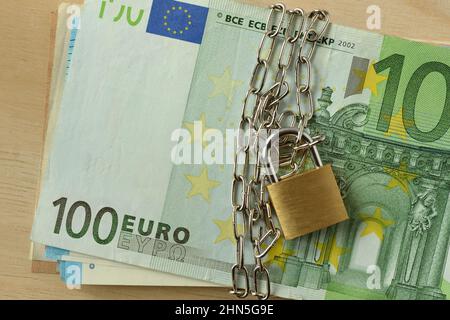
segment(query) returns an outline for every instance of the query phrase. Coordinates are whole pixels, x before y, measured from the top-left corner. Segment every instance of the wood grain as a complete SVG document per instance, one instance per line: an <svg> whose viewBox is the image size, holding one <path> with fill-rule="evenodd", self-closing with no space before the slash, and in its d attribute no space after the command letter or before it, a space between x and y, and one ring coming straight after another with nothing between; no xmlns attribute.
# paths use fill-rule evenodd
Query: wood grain
<svg viewBox="0 0 450 320"><path fill-rule="evenodd" d="M60 0L7 0L2 2L0 13L0 212L1 216L0 233L0 298L7 299L214 299L230 297L225 289L217 288L195 288L103 287L84 287L80 290L67 290L57 276L31 272L31 263L28 258L30 245L29 236L31 228L39 178L39 172L46 115L46 109L48 62L51 45L51 12L56 10ZM383 24L380 32L433 42L450 44L450 1L431 0L427 1L400 0L394 1L378 0L378 4L382 10ZM306 9L321 7L330 11L334 22L364 29L366 25L366 9L373 1L333 0L306 0L300 1L290 0L284 2L292 7L299 4ZM263 6L270 4L270 0L248 1Z"/></svg>

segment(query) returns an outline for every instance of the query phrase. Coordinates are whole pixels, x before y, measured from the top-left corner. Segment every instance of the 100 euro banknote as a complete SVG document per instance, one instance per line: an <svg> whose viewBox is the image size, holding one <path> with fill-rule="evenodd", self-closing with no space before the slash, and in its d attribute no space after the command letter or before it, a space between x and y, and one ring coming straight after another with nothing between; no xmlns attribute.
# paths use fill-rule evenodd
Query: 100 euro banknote
<svg viewBox="0 0 450 320"><path fill-rule="evenodd" d="M59 270L62 279L68 286L89 285L128 285L151 286L163 285L172 286L208 286L210 283L146 269L90 257L65 250L59 252L55 249L39 244L32 244L31 255L33 262L33 270L43 270L53 273ZM59 6L55 34L55 44L49 106L50 120L47 127L48 139L51 139L54 125L60 106L60 101L67 77L69 73L72 59L72 53L76 45L77 28L67 29L67 14L78 8L72 4L64 3ZM44 151L44 157L47 159L48 147Z"/></svg>
<svg viewBox="0 0 450 320"><path fill-rule="evenodd" d="M213 164L174 164L171 157L175 143L171 139L175 128L183 127L190 132L214 128L223 132L238 126L242 103L256 58L268 11L232 1L188 2L154 0L126 2L128 10L120 17L120 7L103 2L87 2L81 17L82 24L72 66L50 146L32 237L35 241L95 256L226 285L231 285L230 272L235 256L230 199L232 166L219 151ZM322 299L339 297L392 299L445 298L445 274L450 233L450 168L449 161L450 63L449 50L336 25L332 25L320 41L313 62L313 83L316 112L309 131L327 136L320 150L324 163L332 163L351 220L292 241L280 240L265 260L269 266L274 294L285 297ZM208 142L191 138L192 158L209 150ZM295 108L295 94L287 98L286 107Z"/></svg>

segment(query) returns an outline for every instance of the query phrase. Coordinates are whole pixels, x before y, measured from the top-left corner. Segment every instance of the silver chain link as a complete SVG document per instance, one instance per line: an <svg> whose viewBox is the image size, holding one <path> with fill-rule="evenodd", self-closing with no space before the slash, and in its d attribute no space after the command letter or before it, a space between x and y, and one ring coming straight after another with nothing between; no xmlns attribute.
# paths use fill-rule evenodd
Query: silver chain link
<svg viewBox="0 0 450 320"><path fill-rule="evenodd" d="M298 109L300 115L299 128L300 129L297 142L302 138L303 132L313 115L314 109L311 90L311 80L312 76L311 67L311 61L316 49L318 40L323 36L326 31L329 24L329 17L328 12L321 10L314 10L308 15L309 23L308 24L300 45L300 50L297 58L295 71L296 75L296 97ZM319 19L325 21L320 32L317 32L315 28L318 27L318 23ZM306 69L306 82L302 83L302 69L305 65ZM305 111L302 107L302 98L306 98L308 102ZM308 49L307 53L304 52Z"/></svg>
<svg viewBox="0 0 450 320"><path fill-rule="evenodd" d="M311 89L311 60L318 41L323 35L328 24L328 15L325 11L315 10L306 19L303 9L286 10L285 4L278 3L272 6L266 24L267 29L260 43L255 65L243 105L239 127L237 149L234 159L233 177L231 187L231 197L233 229L236 242L236 263L232 268L232 293L241 298L247 297L249 293L263 300L268 299L270 295L270 280L269 271L262 261L281 237L281 231L276 225L266 186L270 183L269 177L261 172L261 148L260 141L264 133L270 135L273 130L279 129L286 118L292 117L291 125L295 126L297 122L302 133L313 113ZM300 46L295 68L296 74L297 103L299 112L287 111L279 114L278 110L282 100L291 92L286 76L291 65L299 42ZM265 92L269 69L285 20L287 24L277 63L278 67L273 85ZM250 238L254 255L253 290L250 290L250 275L244 260L244 253L246 236ZM301 147L301 134L297 140L291 151L292 156L287 157L291 166L294 162L296 154L306 149ZM307 68L307 81L302 84L301 69L304 64ZM323 20L327 23L320 32L316 31L318 20ZM306 110L301 107L303 95L310 100ZM246 138L243 132L246 127L251 132ZM256 161L255 165L250 163L253 156ZM303 32L306 20L308 20L306 31ZM265 282L265 289L262 289L261 282ZM303 53L309 45L309 53ZM239 281L243 278L243 285L239 286ZM243 230L238 226L243 224Z"/></svg>

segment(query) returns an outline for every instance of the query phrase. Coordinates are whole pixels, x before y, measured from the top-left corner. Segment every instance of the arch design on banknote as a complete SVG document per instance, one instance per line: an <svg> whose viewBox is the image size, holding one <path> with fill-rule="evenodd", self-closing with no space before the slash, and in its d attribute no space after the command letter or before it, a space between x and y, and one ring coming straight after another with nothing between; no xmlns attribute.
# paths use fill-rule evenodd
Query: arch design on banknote
<svg viewBox="0 0 450 320"><path fill-rule="evenodd" d="M368 136L361 129L366 123L371 108L363 104L348 105L331 116L327 109L332 103L332 89L324 88L318 102L320 106L311 129L314 133L324 133L327 138L320 151L324 162L332 162L351 219L320 233L315 233L293 241L285 241L282 255L276 257L277 263L272 266L275 281L285 285L327 290L357 298L424 299L446 299L440 288L447 257L450 233L450 153ZM367 280L373 267L380 271L379 287L368 289Z"/></svg>

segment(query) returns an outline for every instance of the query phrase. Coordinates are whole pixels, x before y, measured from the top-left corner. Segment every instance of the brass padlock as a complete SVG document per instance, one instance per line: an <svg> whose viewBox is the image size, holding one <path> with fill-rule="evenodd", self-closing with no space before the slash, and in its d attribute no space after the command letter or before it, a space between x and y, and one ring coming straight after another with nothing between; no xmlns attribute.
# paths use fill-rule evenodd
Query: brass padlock
<svg viewBox="0 0 450 320"><path fill-rule="evenodd" d="M308 134L304 133L303 137L306 142L312 145L309 150L316 168L306 172L296 174L287 178L278 178L277 174L269 157L269 169L271 173L273 183L267 186L272 205L275 210L283 232L285 239L290 240L328 227L348 219L348 215L339 190L331 165L323 165L322 161L316 146L313 140ZM270 148L273 143L273 139L281 139L287 135L293 135L297 136L299 130L295 128L286 128L278 131L278 133L270 137L266 149Z"/></svg>

